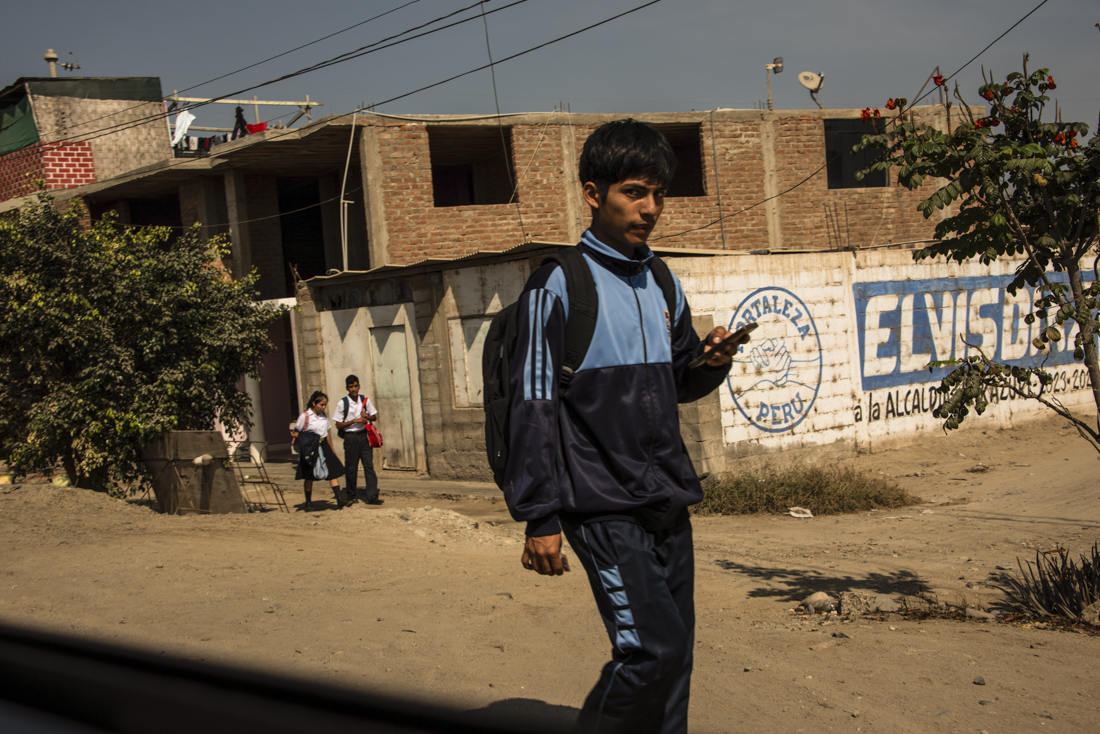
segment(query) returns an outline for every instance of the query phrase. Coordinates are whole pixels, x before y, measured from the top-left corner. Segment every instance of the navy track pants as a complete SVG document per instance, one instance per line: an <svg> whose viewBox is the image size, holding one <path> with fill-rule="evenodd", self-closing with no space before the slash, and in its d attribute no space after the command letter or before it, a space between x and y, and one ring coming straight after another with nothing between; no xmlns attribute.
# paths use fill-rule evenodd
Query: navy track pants
<svg viewBox="0 0 1100 734"><path fill-rule="evenodd" d="M377 499L379 493L377 476L373 464L373 453L366 432L345 432L344 445L346 475L346 493L349 501L357 498L357 464L362 463L364 476L365 492L363 499L367 501Z"/></svg>
<svg viewBox="0 0 1100 734"><path fill-rule="evenodd" d="M668 530L651 532L628 520L608 520L582 525L561 521L567 540L585 568L602 618L612 643L612 660L604 666L599 680L585 702L577 724L579 732L686 733L694 637L694 564L691 521Z"/></svg>

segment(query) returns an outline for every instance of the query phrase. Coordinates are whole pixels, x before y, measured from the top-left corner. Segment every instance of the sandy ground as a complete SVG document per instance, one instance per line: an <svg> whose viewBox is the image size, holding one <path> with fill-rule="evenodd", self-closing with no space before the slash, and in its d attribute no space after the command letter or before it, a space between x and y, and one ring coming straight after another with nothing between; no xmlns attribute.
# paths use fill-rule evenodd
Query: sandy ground
<svg viewBox="0 0 1100 734"><path fill-rule="evenodd" d="M361 690L452 705L461 710L520 712L544 722L570 723L610 649L582 571L551 580L520 569L521 529L509 520L502 501L484 486L423 482L419 491L392 492L383 478L384 507L225 516L163 516L142 505L42 483L0 488L0 621L191 659L203 660ZM928 502L910 509L804 520L787 517L695 518L698 627L691 718L692 732L1093 732L1099 730L1100 684L1091 666L1100 654L1100 636L977 620L805 617L791 609L811 592L886 594L898 599L922 595L994 609L1005 599L991 578L1038 551L1063 546L1075 557L1100 539L1097 456L1057 420L1043 420L1020 429L930 436L905 448L856 457L854 464L890 477ZM457 487L471 489L467 497L442 498ZM968 473L979 462L992 468L987 473ZM286 495L292 505L301 500L295 488Z"/></svg>

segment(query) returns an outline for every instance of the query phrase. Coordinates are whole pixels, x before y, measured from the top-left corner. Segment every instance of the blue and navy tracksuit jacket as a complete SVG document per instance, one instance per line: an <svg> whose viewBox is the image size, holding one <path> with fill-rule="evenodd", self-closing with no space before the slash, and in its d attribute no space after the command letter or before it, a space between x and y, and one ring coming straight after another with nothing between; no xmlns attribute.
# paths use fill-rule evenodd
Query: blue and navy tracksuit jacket
<svg viewBox="0 0 1100 734"><path fill-rule="evenodd" d="M558 513L567 513L571 517L628 516L635 510L653 505L679 510L702 500L701 486L680 436L677 403L694 401L714 390L727 376L730 366L688 369L687 364L704 349L692 325L690 309L677 279L675 314L668 314L664 295L646 263L654 256L646 247L631 260L585 232L579 247L591 269L599 297L597 323L590 347L566 391L558 392L569 303L564 274L556 263L544 265L531 276L519 300L517 349L510 381L513 398L510 419L509 455L503 489L513 519L528 522L527 535L540 536L559 533Z"/></svg>

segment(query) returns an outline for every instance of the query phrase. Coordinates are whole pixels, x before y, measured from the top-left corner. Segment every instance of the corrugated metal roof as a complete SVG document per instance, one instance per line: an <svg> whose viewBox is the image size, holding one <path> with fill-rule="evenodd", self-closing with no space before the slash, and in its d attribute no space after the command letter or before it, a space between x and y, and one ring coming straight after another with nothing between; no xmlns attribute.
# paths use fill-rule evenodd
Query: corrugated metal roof
<svg viewBox="0 0 1100 734"><path fill-rule="evenodd" d="M388 265L363 271L345 271L331 275L316 276L305 281L306 285L325 286L338 285L344 282L390 274L407 273L413 270L430 270L457 267L479 260L505 257L548 248L562 248L575 246L575 243L553 242L527 242L502 250L481 250L451 258L431 257L398 265ZM651 247L652 251L663 257L674 256L698 256L745 255L745 251L734 251L711 249L669 248Z"/></svg>

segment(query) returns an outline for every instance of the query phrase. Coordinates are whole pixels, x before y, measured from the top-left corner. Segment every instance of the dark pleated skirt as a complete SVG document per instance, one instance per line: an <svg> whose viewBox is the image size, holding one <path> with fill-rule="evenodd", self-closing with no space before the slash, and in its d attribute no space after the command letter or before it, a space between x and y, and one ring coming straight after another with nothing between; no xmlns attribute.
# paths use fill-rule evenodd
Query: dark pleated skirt
<svg viewBox="0 0 1100 734"><path fill-rule="evenodd" d="M325 481L344 477L345 473L345 468L339 459L330 448L326 440L322 439L320 445L320 450L324 456L327 465L328 471L327 475L324 480L319 480L314 477L313 472L313 467L305 461L305 457L299 457L295 478L297 480L303 480L310 479L316 481Z"/></svg>

